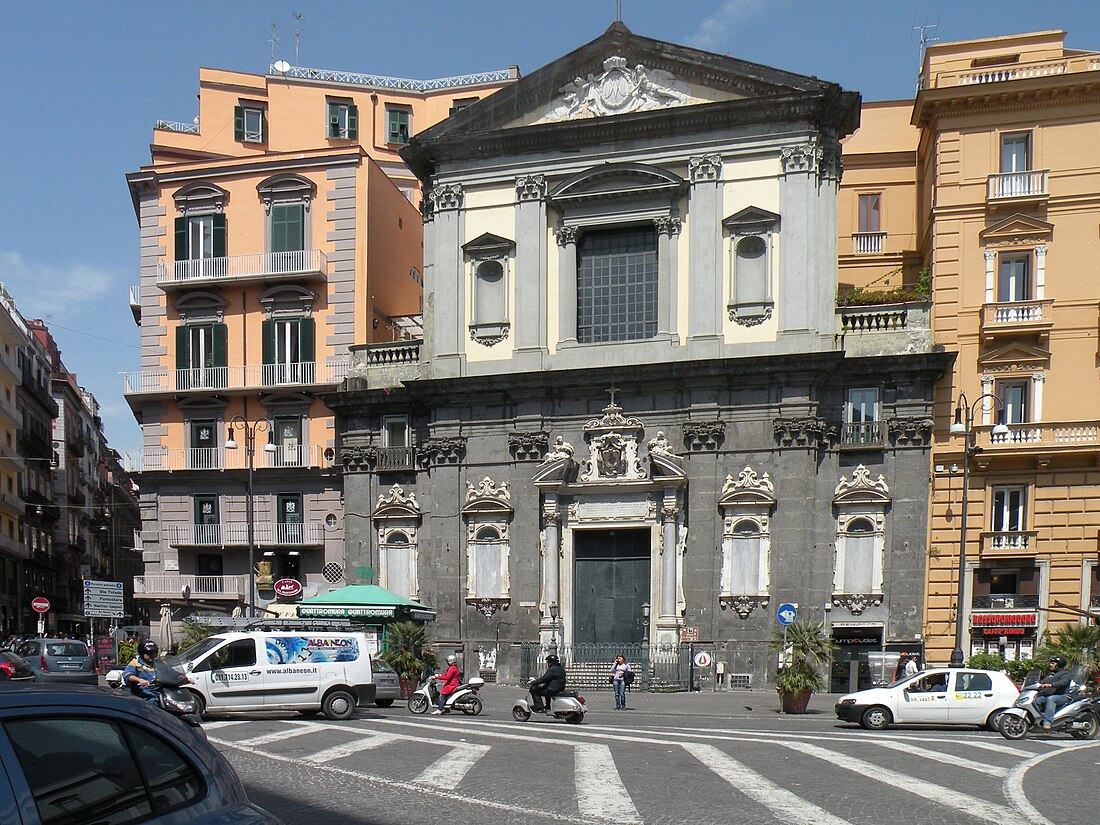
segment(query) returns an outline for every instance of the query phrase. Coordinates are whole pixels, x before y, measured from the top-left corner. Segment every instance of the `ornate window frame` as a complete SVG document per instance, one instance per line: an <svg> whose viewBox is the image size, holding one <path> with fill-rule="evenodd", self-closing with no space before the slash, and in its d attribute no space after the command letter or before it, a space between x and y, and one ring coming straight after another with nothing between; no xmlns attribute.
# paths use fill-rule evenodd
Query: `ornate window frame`
<svg viewBox="0 0 1100 825"><path fill-rule="evenodd" d="M883 474L872 480L869 468L860 463L853 471L850 479L843 476L835 489L833 502L836 513L836 532L832 602L835 607L844 607L854 615L861 615L867 608L881 606L883 599L883 574L886 534L886 514L893 500ZM863 534L852 529L862 522L870 523L873 542L870 592L853 592L844 580L847 546L850 537Z"/></svg>
<svg viewBox="0 0 1100 825"><path fill-rule="evenodd" d="M749 206L723 220L722 225L726 231L729 277L729 303L727 307L729 319L739 325L749 327L759 325L770 319L774 311L774 284L777 271L776 251L780 221L778 214L753 206ZM747 300L746 296L738 296L738 249L742 242L754 238L760 239L764 245L764 294L753 300Z"/></svg>
<svg viewBox="0 0 1100 825"><path fill-rule="evenodd" d="M722 515L721 572L719 583L719 603L723 609L732 608L741 619L747 619L756 607L765 607L769 603L770 571L770 517L776 503L774 485L767 471L760 476L751 466L747 466L735 477L727 474L717 505ZM758 539L757 586L751 593L735 593L726 585L732 575L734 544L738 538L738 530L746 523L755 528Z"/></svg>
<svg viewBox="0 0 1100 825"><path fill-rule="evenodd" d="M408 548L410 569L410 593L398 593L419 601L418 550L418 529L422 519L422 513L414 492L406 495L401 486L394 484L387 493L379 494L377 503L372 515L376 528L379 553L379 583L390 590L386 558L390 549Z"/></svg>
<svg viewBox="0 0 1100 825"><path fill-rule="evenodd" d="M471 339L485 346L490 347L508 338L510 329L509 299L514 268L516 245L514 241L490 233L486 233L462 246L467 266L471 299L469 316L471 320L469 330ZM499 303L502 317L482 317L478 309L482 292L491 287L499 292ZM499 265L502 271L499 283L494 288L484 284L480 275L483 266Z"/></svg>
<svg viewBox="0 0 1100 825"><path fill-rule="evenodd" d="M508 483L497 484L487 475L477 486L468 482L465 502L461 510L466 526L466 604L475 608L487 618L499 610L507 610L511 605L510 584L510 524L514 515ZM476 556L479 548L497 544L500 550L499 589L494 593L482 593L477 578Z"/></svg>
<svg viewBox="0 0 1100 825"><path fill-rule="evenodd" d="M218 213L224 213L229 195L227 191L211 183L205 182L196 182L179 189L172 197L179 215L184 216Z"/></svg>
<svg viewBox="0 0 1100 825"><path fill-rule="evenodd" d="M303 205L302 225L302 249L307 250L312 249L312 232L311 205L316 196L316 186L311 180L296 174L285 173L270 177L257 184L257 192L263 204L266 218L264 225L264 249L270 252L272 248L272 207L276 205Z"/></svg>

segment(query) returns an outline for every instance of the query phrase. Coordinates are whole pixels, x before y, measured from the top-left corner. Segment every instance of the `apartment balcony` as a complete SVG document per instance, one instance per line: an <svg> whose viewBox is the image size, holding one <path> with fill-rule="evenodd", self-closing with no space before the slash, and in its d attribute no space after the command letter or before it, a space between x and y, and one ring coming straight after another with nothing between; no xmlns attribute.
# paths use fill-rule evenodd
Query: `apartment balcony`
<svg viewBox="0 0 1100 825"><path fill-rule="evenodd" d="M930 302L918 301L903 303L837 307L838 334L842 342L845 353L851 356L866 356L889 355L932 352L932 338L930 324Z"/></svg>
<svg viewBox="0 0 1100 825"><path fill-rule="evenodd" d="M375 448L375 472L381 472L406 471L415 469L417 451L415 447L407 446L405 447L381 447Z"/></svg>
<svg viewBox="0 0 1100 825"><path fill-rule="evenodd" d="M981 556L986 557L1003 557L1025 555L1030 555L1035 552L1037 531L1006 531L1002 532L981 532Z"/></svg>
<svg viewBox="0 0 1100 825"><path fill-rule="evenodd" d="M1017 456L1025 454L1076 453L1100 453L1100 421L1087 421L1059 422L1031 422L1006 425L1009 431L1004 434L993 434L991 425L985 425L975 428L977 445L984 449L977 459L985 462L991 457L999 455Z"/></svg>
<svg viewBox="0 0 1100 825"><path fill-rule="evenodd" d="M175 261L158 263L157 285L165 289L257 281L268 283L281 280L326 279L328 274L328 259L322 251L314 249L287 252L259 253L245 255Z"/></svg>
<svg viewBox="0 0 1100 825"><path fill-rule="evenodd" d="M128 473L151 472L244 470L248 466L247 452L244 448L231 449L217 448L148 448L143 450L129 451L124 455L124 468ZM276 445L276 451L270 452L261 448L256 449L253 459L253 467L257 470L298 468L313 469L329 466L334 462L335 454L332 449L316 445L291 446L285 445Z"/></svg>
<svg viewBox="0 0 1100 825"><path fill-rule="evenodd" d="M178 369L159 368L145 371L124 373L124 392L128 395L151 395L209 391L222 393L236 391L263 390L279 387L333 386L342 382L348 375L349 358L345 355L329 358L324 362L299 362L243 366Z"/></svg>
<svg viewBox="0 0 1100 825"><path fill-rule="evenodd" d="M164 529L167 540L171 546L184 547L248 547L248 522L229 522L209 525L166 525ZM307 522L300 524L290 524L267 522L255 522L253 528L254 544L258 547L320 547L324 545L324 526L322 522Z"/></svg>
<svg viewBox="0 0 1100 825"><path fill-rule="evenodd" d="M884 445L884 421L871 421L858 423L847 423L840 426L840 449L845 450L874 449L882 449Z"/></svg>
<svg viewBox="0 0 1100 825"><path fill-rule="evenodd" d="M4 535L0 534L0 554L12 559L25 560L30 559L30 552L26 545L17 539Z"/></svg>
<svg viewBox="0 0 1100 825"><path fill-rule="evenodd" d="M992 303L983 304L980 319L980 334L986 343L993 342L998 336L1039 335L1046 335L1053 326L1053 299Z"/></svg>
<svg viewBox="0 0 1100 825"><path fill-rule="evenodd" d="M1053 76L1100 70L1100 53L1086 53L1054 59L1018 62L1004 65L970 68L958 71L937 73L931 79L930 87L939 88L1004 82Z"/></svg>
<svg viewBox="0 0 1100 825"><path fill-rule="evenodd" d="M9 376L16 384L21 383L22 379L22 370L18 363L14 354L7 354L0 351L0 369L6 370L9 374Z"/></svg>
<svg viewBox="0 0 1100 825"><path fill-rule="evenodd" d="M401 386L404 381L415 380L420 375L420 350L423 342L421 338L411 338L388 343L357 345L350 348L350 366L347 377L360 387L371 389Z"/></svg>
<svg viewBox="0 0 1100 825"><path fill-rule="evenodd" d="M24 515L26 508L26 504L21 496L5 491L0 491L0 507L6 508L10 512L14 512L20 516Z"/></svg>
<svg viewBox="0 0 1100 825"><path fill-rule="evenodd" d="M1049 198L1048 185L1048 170L1029 171L993 174L988 177L987 188L987 204L994 205L1005 203L1018 204L1030 201L1043 201Z"/></svg>
<svg viewBox="0 0 1100 825"><path fill-rule="evenodd" d="M129 285L129 304L135 323L140 326L141 320L141 310L140 285Z"/></svg>
<svg viewBox="0 0 1100 825"><path fill-rule="evenodd" d="M138 599L179 599L184 587L190 588L190 599L227 599L237 601L244 597L247 590L247 576L206 576L171 574L155 574L134 577L134 597Z"/></svg>
<svg viewBox="0 0 1100 825"><path fill-rule="evenodd" d="M886 232L861 232L852 234L852 253L856 255L879 255L884 252L886 236Z"/></svg>
<svg viewBox="0 0 1100 825"><path fill-rule="evenodd" d="M1039 604L1039 597L1035 595L988 595L984 596L973 596L972 601L972 608L976 610L994 610L1035 609Z"/></svg>
<svg viewBox="0 0 1100 825"><path fill-rule="evenodd" d="M17 409L14 403L1 396L0 397L0 417L6 417L11 425L15 428L21 427L23 423L23 416Z"/></svg>

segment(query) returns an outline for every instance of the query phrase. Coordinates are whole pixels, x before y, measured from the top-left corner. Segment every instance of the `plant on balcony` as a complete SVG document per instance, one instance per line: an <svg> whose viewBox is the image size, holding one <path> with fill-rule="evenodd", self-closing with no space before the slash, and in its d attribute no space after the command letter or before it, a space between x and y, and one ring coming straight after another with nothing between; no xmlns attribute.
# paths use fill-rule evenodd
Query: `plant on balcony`
<svg viewBox="0 0 1100 825"><path fill-rule="evenodd" d="M838 294L837 305L841 307L865 306L883 304L895 304L928 300L931 295L931 271L926 268L919 271L915 283L890 286L892 278L896 275L903 275L903 268L899 267L884 274L863 287L855 287Z"/></svg>
<svg viewBox="0 0 1100 825"><path fill-rule="evenodd" d="M428 669L434 669L437 663L435 654L430 648L430 639L425 626L414 622L394 622L387 627L387 635L384 641L385 648L379 656L393 667L398 674L401 685L401 697L406 698L412 695L421 676Z"/></svg>
<svg viewBox="0 0 1100 825"><path fill-rule="evenodd" d="M783 713L805 713L812 692L824 689L825 682L819 668L832 662L834 646L826 634L823 623L799 620L786 627L786 636L774 639L771 644L772 649L779 653L782 664L776 669L776 691L780 696Z"/></svg>

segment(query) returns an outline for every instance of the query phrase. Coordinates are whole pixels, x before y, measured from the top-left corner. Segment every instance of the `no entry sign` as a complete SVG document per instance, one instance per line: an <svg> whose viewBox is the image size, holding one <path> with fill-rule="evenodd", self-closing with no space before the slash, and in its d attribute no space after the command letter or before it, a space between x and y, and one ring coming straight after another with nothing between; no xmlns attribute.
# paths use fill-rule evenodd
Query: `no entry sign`
<svg viewBox="0 0 1100 825"><path fill-rule="evenodd" d="M50 603L48 599L44 597L36 597L31 601L31 606L34 611L40 613L46 613L50 608Z"/></svg>

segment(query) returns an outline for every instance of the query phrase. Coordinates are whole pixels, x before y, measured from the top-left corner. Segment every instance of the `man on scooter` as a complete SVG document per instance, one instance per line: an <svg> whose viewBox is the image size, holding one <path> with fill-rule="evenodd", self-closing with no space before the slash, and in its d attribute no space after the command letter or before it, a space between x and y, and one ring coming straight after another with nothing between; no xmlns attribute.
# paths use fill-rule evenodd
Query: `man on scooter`
<svg viewBox="0 0 1100 825"><path fill-rule="evenodd" d="M155 660L159 652L158 644L150 639L139 644L137 655L126 667L123 674L123 682L129 686L133 694L154 705L159 705L159 699L154 684L156 672L155 665Z"/></svg>
<svg viewBox="0 0 1100 825"><path fill-rule="evenodd" d="M566 681L566 672L557 656L551 654L546 657L547 668L542 677L533 681L530 686L530 693L533 699L533 712L545 712L551 705L553 696L560 694L565 689Z"/></svg>
<svg viewBox="0 0 1100 825"><path fill-rule="evenodd" d="M433 715L439 715L445 712L447 699L460 687L460 673L457 667L457 657L452 654L447 657L448 666L444 673L433 678L443 682L439 692L437 709L433 711Z"/></svg>
<svg viewBox="0 0 1100 825"><path fill-rule="evenodd" d="M1071 682L1070 676L1065 668L1066 660L1060 656L1053 656L1049 663L1050 674L1038 685L1039 693L1035 701L1036 708L1043 710L1043 728L1049 730L1057 710L1067 703L1070 698L1068 692Z"/></svg>

